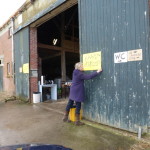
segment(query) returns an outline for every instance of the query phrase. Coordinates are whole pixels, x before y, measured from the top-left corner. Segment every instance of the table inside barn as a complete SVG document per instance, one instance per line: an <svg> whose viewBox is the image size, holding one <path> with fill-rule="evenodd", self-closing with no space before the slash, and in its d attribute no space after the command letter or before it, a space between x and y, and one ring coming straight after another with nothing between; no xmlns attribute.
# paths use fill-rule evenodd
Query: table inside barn
<svg viewBox="0 0 150 150"><path fill-rule="evenodd" d="M53 100L57 100L57 84L42 84L44 85L39 85L39 91L41 94L41 102L43 102L43 88L50 88L51 92L50 95L51 93L51 99Z"/></svg>

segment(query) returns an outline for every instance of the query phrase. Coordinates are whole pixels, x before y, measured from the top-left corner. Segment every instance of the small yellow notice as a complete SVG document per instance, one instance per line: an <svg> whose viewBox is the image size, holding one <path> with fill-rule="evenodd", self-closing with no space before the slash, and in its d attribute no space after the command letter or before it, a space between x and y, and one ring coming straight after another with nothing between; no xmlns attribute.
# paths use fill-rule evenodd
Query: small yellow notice
<svg viewBox="0 0 150 150"><path fill-rule="evenodd" d="M27 64L23 64L23 73L29 73L29 63L25 63Z"/></svg>
<svg viewBox="0 0 150 150"><path fill-rule="evenodd" d="M84 70L96 70L101 69L101 51L97 52L95 52L91 53L83 54L83 64Z"/></svg>

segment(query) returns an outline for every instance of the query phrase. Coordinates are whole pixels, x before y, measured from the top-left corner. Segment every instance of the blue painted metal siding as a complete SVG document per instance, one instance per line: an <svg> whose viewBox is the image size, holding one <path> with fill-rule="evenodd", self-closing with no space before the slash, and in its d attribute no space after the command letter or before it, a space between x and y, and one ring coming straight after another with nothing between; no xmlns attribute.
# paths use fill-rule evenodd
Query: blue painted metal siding
<svg viewBox="0 0 150 150"><path fill-rule="evenodd" d="M102 63L103 71L102 75L91 80L85 82L86 100L84 104L84 116L89 119L101 123L131 131L137 132L138 126L142 126L144 129L150 126L150 74L150 67L149 40L149 15L148 0L93 0L95 1L87 0L79 0L79 17L80 39L80 49L81 57L82 59L82 54L92 52L98 51L102 51ZM143 49L143 60L139 61L115 64L114 61L114 53L132 50L136 49Z"/></svg>
<svg viewBox="0 0 150 150"><path fill-rule="evenodd" d="M17 95L22 97L25 98L29 98L29 75L28 73L24 73L19 70L22 68L23 68L23 64L29 63L29 28L27 28L29 27L25 28L14 35L14 39L15 55L15 79L16 89L16 93Z"/></svg>

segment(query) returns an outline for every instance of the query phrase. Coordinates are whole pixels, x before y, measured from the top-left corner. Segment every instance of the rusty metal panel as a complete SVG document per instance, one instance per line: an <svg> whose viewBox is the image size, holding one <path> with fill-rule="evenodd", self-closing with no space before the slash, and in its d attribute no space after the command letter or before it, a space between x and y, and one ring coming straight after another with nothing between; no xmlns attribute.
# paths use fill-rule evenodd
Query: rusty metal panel
<svg viewBox="0 0 150 150"><path fill-rule="evenodd" d="M79 16L80 38L80 43L81 57L82 59L82 54L91 52L102 51L102 63L103 71L102 75L91 80L85 82L86 100L84 104L84 116L88 119L119 128L131 131L137 132L139 125L145 130L150 124L150 78L150 70L149 39L149 15L148 0L97 0L93 1L89 0L79 0ZM142 49L143 53L143 61L134 61L123 63L114 63L114 53L127 51L137 49Z"/></svg>
<svg viewBox="0 0 150 150"><path fill-rule="evenodd" d="M0 66L0 91L3 91L3 68L4 67Z"/></svg>
<svg viewBox="0 0 150 150"><path fill-rule="evenodd" d="M14 43L15 55L14 60L15 58L15 77L16 93L17 95L22 97L25 98L29 98L29 73L25 73L23 72L23 68L24 64L29 64L29 28L25 28L14 35Z"/></svg>

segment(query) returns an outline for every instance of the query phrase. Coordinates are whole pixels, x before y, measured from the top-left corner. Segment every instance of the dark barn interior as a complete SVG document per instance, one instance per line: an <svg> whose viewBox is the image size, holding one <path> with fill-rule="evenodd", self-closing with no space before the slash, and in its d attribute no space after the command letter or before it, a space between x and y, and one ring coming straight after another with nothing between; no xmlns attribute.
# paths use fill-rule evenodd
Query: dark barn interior
<svg viewBox="0 0 150 150"><path fill-rule="evenodd" d="M74 67L75 63L79 61L79 35L78 14L78 6L76 5L61 13L55 17L46 22L40 26L39 26L37 30L38 44L39 64L39 81L41 76L45 76L45 80L47 81L52 80L58 84L59 81L59 83L58 88L62 88L61 83L70 82L72 79L72 74Z"/></svg>

